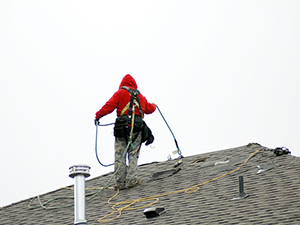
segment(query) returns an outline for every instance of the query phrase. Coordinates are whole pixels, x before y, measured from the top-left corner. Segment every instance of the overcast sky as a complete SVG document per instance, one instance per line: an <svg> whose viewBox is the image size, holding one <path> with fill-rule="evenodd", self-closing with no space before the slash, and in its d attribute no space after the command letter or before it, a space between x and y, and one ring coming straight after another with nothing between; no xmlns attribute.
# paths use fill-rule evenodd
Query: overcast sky
<svg viewBox="0 0 300 225"><path fill-rule="evenodd" d="M257 0L240 1L187 0L117 1L40 1L14 1L0 0L0 119L1 123L0 160L1 175L0 188L0 207L75 183L73 179L69 178L69 167L77 163L91 165L91 178L113 171L113 167L103 168L97 161L95 154L95 136L94 115L118 88L122 77L129 73L135 78L139 89L149 101L157 104L174 132L183 156L188 156L241 146L254 141L270 148L286 146L295 156L300 156L299 122L300 72L300 0ZM171 154L176 148L173 138L158 111L153 114L146 116L145 120L152 130L155 137L153 145L142 148L139 164L166 160L169 154L174 160L178 155ZM111 127L99 127L98 154L104 164L114 163L114 140ZM114 123L116 112L101 119L101 123Z"/></svg>

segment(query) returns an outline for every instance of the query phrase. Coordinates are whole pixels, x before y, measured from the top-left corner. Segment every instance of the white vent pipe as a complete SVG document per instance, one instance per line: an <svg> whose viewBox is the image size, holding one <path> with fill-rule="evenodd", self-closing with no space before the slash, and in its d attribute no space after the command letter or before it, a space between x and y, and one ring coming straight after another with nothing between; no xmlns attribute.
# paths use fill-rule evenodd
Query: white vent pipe
<svg viewBox="0 0 300 225"><path fill-rule="evenodd" d="M74 165L69 168L70 172L69 176L72 178L75 178L74 193L74 214L75 220L74 224L76 225L83 224L87 224L87 222L85 218L85 178L90 176L89 169L90 171L90 167L86 165Z"/></svg>

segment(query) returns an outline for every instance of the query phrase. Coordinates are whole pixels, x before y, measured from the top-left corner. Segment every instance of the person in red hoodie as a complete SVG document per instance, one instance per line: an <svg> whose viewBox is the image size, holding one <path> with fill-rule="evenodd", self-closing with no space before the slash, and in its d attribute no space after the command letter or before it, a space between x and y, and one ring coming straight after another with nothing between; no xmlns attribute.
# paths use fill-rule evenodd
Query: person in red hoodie
<svg viewBox="0 0 300 225"><path fill-rule="evenodd" d="M100 118L113 112L116 108L117 118L114 130L115 140L115 171L120 165L120 167L115 176L115 188L121 189L133 187L139 185L141 182L138 176L138 167L137 163L138 155L142 142L142 123L141 122L145 114L152 114L156 109L156 105L148 102L146 98L137 90L137 85L135 79L129 74L125 75L120 84L119 88L100 110L96 112L95 121L95 125L97 125ZM138 98L136 98L133 112L130 106L131 95L129 89L136 91ZM127 151L128 163L128 167L126 164L126 160L124 156L127 146L130 137L133 145L129 146ZM123 118L125 118L126 123L125 126L121 125L121 130L117 122ZM132 124L130 122L134 112L134 120L132 136L129 136Z"/></svg>

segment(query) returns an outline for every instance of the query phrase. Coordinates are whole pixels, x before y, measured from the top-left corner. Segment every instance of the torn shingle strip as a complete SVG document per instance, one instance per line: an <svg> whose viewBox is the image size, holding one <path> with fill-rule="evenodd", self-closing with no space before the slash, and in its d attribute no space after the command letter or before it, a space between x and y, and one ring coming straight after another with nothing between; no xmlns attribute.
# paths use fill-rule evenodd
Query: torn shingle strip
<svg viewBox="0 0 300 225"><path fill-rule="evenodd" d="M181 170L181 168L177 168L175 169L163 171L158 172L154 173L153 174L149 181L157 180L159 179L163 179L171 176L177 173Z"/></svg>
<svg viewBox="0 0 300 225"><path fill-rule="evenodd" d="M207 160L209 158L200 158L196 160L192 163L194 163L203 162Z"/></svg>

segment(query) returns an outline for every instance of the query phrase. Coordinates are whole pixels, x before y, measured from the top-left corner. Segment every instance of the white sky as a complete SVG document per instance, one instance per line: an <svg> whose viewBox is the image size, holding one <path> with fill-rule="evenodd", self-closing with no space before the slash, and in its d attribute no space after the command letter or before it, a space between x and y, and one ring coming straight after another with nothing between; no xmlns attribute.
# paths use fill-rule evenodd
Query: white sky
<svg viewBox="0 0 300 225"><path fill-rule="evenodd" d="M123 76L129 73L136 79L140 91L151 101L158 105L173 131L184 156L188 156L240 146L254 141L271 148L285 146L295 155L300 156L299 126L300 66L300 12L300 0L230 1L197 0L191 1L162 0L156 1L54 1L14 1L0 0L0 120L1 124L0 159L1 176L0 189L0 207L75 183L69 176L69 166L79 163L91 165L91 178L112 171L113 167L105 168L99 165L95 156L95 127L93 123L94 115L117 89ZM146 116L145 120L154 133L155 141L152 147L143 147L139 163L143 164L155 161L163 161L176 149L173 138L157 110L153 115ZM103 164L113 163L114 155L112 127L99 127L98 153ZM101 124L115 121L115 112L101 120Z"/></svg>

